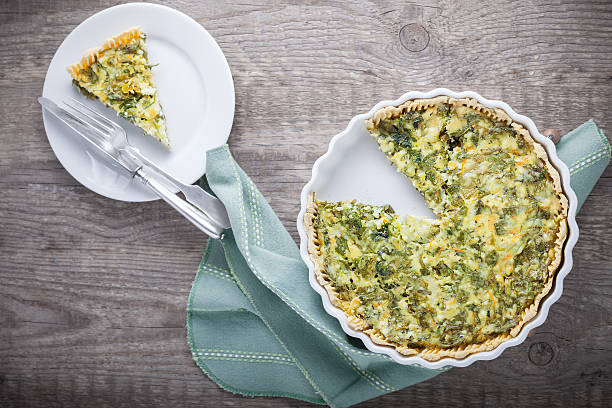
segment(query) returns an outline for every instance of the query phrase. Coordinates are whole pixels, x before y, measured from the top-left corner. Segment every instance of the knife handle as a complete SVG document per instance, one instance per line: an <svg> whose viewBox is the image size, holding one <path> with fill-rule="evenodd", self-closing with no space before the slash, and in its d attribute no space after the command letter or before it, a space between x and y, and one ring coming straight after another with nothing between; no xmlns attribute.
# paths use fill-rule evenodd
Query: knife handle
<svg viewBox="0 0 612 408"><path fill-rule="evenodd" d="M135 172L134 177L138 179L187 219L202 231L211 237L217 239L222 239L224 230L218 224L214 222L204 213L171 191L154 177L150 176L145 168L141 168Z"/></svg>

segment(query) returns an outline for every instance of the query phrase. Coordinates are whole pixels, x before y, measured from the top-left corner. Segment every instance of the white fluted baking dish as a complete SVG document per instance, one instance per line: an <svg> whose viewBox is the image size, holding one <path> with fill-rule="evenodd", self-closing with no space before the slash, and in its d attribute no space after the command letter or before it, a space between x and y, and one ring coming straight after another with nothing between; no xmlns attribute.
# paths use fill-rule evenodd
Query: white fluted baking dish
<svg viewBox="0 0 612 408"><path fill-rule="evenodd" d="M570 186L570 175L567 166L558 158L553 142L540 134L532 120L525 116L518 114L504 102L486 99L474 92L469 91L457 93L442 87L428 92L409 92L394 101L383 101L377 104L367 113L353 117L345 130L332 138L328 151L314 163L311 180L304 187L301 194L301 208L297 222L300 239L301 256L308 267L310 284L321 296L325 310L339 321L344 331L351 336L359 338L369 350L387 355L400 364L421 366L434 369L449 366L465 367L478 360L490 360L499 356L505 349L522 343L530 331L544 322L550 307L561 295L563 288L563 280L572 267L572 250L578 238L578 229L575 219L578 199ZM552 164L559 172L563 190L569 201L567 221L568 233L564 246L562 263L557 272L553 288L541 303L537 315L522 327L517 336L503 342L493 350L471 354L462 359L446 357L436 361L428 361L418 356L404 356L393 348L374 344L367 334L350 328L345 313L331 303L327 293L316 279L313 263L308 253L308 240L303 221L307 205L308 194L315 191L318 199L329 201L353 200L378 205L391 204L398 214L434 217L418 191L388 163L387 158L380 152L376 143L365 128L365 121L382 107L399 105L410 99L434 97L444 95L456 98L474 98L487 107L503 109L513 120L525 126L536 141L543 145Z"/></svg>

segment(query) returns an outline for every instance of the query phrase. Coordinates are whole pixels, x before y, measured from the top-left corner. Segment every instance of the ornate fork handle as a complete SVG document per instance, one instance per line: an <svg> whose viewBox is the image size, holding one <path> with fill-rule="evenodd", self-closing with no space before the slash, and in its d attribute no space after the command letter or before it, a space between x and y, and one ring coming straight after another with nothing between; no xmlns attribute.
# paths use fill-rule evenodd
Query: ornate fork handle
<svg viewBox="0 0 612 408"><path fill-rule="evenodd" d="M175 178L160 168L145 156L136 148L130 146L127 150L142 161L156 173L184 194L186 200L195 206L201 211L206 213L210 219L224 229L231 229L230 221L225 207L221 201L198 186L185 184Z"/></svg>
<svg viewBox="0 0 612 408"><path fill-rule="evenodd" d="M198 208L184 200L171 191L153 175L149 174L149 170L143 167L139 169L135 172L134 177L139 180L157 194L161 198L197 227L212 238L219 239L223 238L223 232L225 228L221 227L209 217L206 213L199 210Z"/></svg>

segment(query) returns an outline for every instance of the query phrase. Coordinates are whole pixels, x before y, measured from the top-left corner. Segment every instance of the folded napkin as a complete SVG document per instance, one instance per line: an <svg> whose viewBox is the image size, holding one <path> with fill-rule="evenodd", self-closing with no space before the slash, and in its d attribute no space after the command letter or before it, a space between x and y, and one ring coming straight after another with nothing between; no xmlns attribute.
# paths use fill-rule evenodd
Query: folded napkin
<svg viewBox="0 0 612 408"><path fill-rule="evenodd" d="M570 173L570 183L578 198L578 211L580 209L601 175L610 162L611 153L611 149L607 139L601 130L592 119L565 135L559 142L556 147L559 158L568 166Z"/></svg>
<svg viewBox="0 0 612 408"><path fill-rule="evenodd" d="M359 340L346 335L336 319L325 312L320 296L309 286L308 269L301 259L298 248L273 211L253 183L232 158L228 145L207 152L207 180L202 180L204 187L210 188L226 206L233 227L222 240L209 239L189 297L187 318L188 340L195 361L206 374L224 389L243 395L284 396L332 406L344 407L427 380L445 369L433 370L397 364L388 357L368 351ZM577 194L581 206L610 160L610 144L591 119L564 137L557 147L559 156L570 168L572 186Z"/></svg>

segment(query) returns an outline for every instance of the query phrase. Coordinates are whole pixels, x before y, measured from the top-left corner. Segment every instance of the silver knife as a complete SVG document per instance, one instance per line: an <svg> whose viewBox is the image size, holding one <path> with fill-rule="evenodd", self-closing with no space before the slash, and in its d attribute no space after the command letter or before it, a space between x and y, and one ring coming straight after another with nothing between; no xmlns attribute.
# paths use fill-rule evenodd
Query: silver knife
<svg viewBox="0 0 612 408"><path fill-rule="evenodd" d="M149 168L150 162L144 164L141 157L129 150L120 151L113 145L109 139L100 135L99 127L96 131L90 120L80 115L78 111L72 112L56 104L48 98L42 97L38 99L44 109L56 117L72 129L90 144L107 161L117 164L131 175L149 188L205 233L214 238L222 238L223 232L227 227L221 225L213 220L204 212L197 207L184 200L167 188L167 183L159 179L160 174L153 168Z"/></svg>

